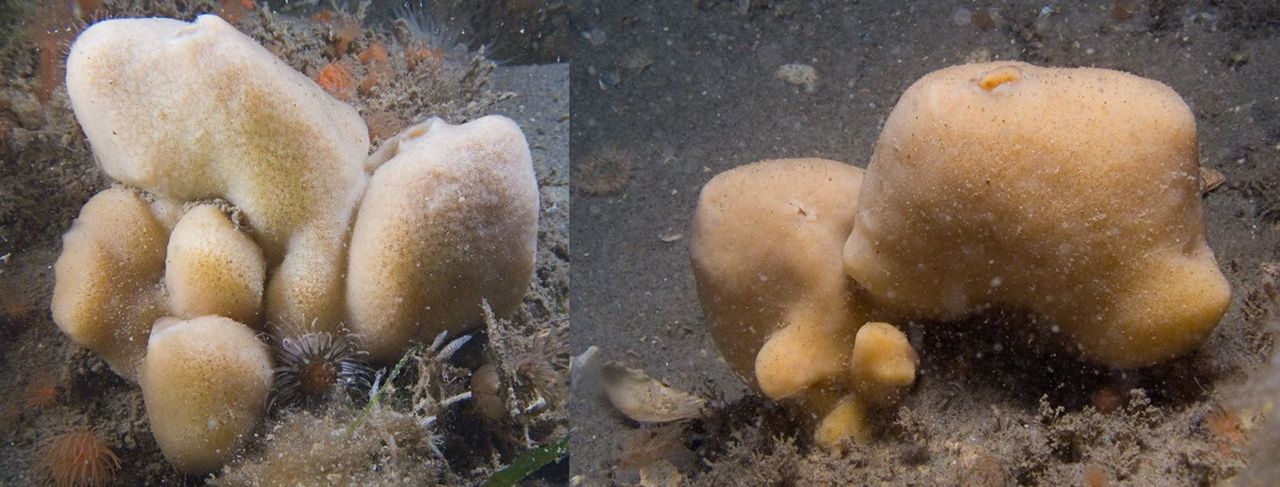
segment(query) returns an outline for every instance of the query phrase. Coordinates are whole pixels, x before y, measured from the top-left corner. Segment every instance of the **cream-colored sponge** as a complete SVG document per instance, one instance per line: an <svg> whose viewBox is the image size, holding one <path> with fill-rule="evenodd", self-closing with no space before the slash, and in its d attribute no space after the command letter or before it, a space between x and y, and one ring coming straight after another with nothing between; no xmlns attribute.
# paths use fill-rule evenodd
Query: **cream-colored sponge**
<svg viewBox="0 0 1280 487"><path fill-rule="evenodd" d="M154 326L148 344L140 382L151 429L164 456L179 471L190 474L207 473L219 467L242 446L265 412L266 400L272 384L272 366L267 346L256 338L255 332L244 325L223 317L208 316L182 321L171 318L160 319Z"/></svg>
<svg viewBox="0 0 1280 487"><path fill-rule="evenodd" d="M129 380L135 380L139 364L145 352L146 341L153 322L166 313L162 283L168 230L156 217L151 206L134 191L121 188L112 188L97 194L86 203L71 228L63 237L63 250L55 264L55 284L51 307L54 320L61 330L79 344L99 353L118 374Z"/></svg>
<svg viewBox="0 0 1280 487"><path fill-rule="evenodd" d="M857 201L848 195L858 193L863 171L853 166L824 159L766 160L720 173L703 187L692 224L691 255L699 296L709 330L719 350L730 366L749 382L755 382L766 395L773 398L788 397L845 372L858 327L869 319L869 310L841 266L841 248L852 226Z"/></svg>
<svg viewBox="0 0 1280 487"><path fill-rule="evenodd" d="M258 325L265 277L265 262L260 249L251 239L239 231L217 205L205 204L194 207L181 217L170 236L165 263L165 282L168 292L171 315L181 318L193 318L206 315L219 315L253 326Z"/></svg>
<svg viewBox="0 0 1280 487"><path fill-rule="evenodd" d="M531 280L535 253L538 191L528 146L517 125L505 117L489 116L456 126L434 118L405 130L371 157L370 168L377 167L361 205L351 239L346 299L352 331L358 334L373 359L391 361L400 356L412 338L427 341L444 330L454 334L481 321L483 300L499 315L509 314L519 305Z"/></svg>
<svg viewBox="0 0 1280 487"><path fill-rule="evenodd" d="M75 114L86 134L98 162L108 175L123 183L181 203L220 197L242 210L250 234L261 247L271 270L266 299L267 319L276 322L316 322L324 328L342 321L342 275L348 225L367 178L362 165L369 148L367 129L356 110L331 97L306 76L294 70L263 47L216 16L203 15L190 23L168 19L116 19L92 24L74 42L67 63L67 88Z"/></svg>
<svg viewBox="0 0 1280 487"><path fill-rule="evenodd" d="M1117 368L1151 365L1191 351L1208 336L1229 305L1230 290L1206 243L1199 192L1196 129L1191 111L1174 91L1158 82L1111 70L1042 68L1015 61L957 66L930 73L907 89L885 123L858 199L859 214L844 251L846 272L880 301L915 316L943 319L959 317L994 304L1034 311L1088 360Z"/></svg>

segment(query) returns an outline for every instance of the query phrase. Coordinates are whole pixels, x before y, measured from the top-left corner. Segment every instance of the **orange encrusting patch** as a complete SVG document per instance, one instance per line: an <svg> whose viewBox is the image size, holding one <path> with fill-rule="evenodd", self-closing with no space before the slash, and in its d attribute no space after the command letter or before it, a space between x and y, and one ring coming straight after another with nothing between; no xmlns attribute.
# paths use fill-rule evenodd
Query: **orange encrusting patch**
<svg viewBox="0 0 1280 487"><path fill-rule="evenodd" d="M357 57L360 63L367 64L381 62L386 62L389 58L387 50L380 43L374 43L360 53Z"/></svg>
<svg viewBox="0 0 1280 487"><path fill-rule="evenodd" d="M356 82L346 67L336 62L331 62L322 68L315 76L315 80L325 91L339 99L346 101L350 99L356 87Z"/></svg>
<svg viewBox="0 0 1280 487"><path fill-rule="evenodd" d="M1106 471L1099 465L1091 463L1085 466L1083 476L1085 481L1085 485L1089 487L1107 487L1109 484L1109 477Z"/></svg>
<svg viewBox="0 0 1280 487"><path fill-rule="evenodd" d="M1014 67L1010 66L1006 66L995 69L984 74L982 78L979 82L980 87L986 91L990 91L1003 84L1021 81L1021 71Z"/></svg>
<svg viewBox="0 0 1280 487"><path fill-rule="evenodd" d="M332 23L335 17L333 11L326 9L322 9L317 12L311 16L311 20L315 22L324 24L328 24Z"/></svg>

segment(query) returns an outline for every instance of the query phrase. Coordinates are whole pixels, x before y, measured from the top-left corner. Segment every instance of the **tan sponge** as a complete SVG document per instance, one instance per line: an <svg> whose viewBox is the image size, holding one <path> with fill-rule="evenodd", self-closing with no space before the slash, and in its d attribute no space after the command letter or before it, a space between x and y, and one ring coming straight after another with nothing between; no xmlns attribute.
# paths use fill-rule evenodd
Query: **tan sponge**
<svg viewBox="0 0 1280 487"><path fill-rule="evenodd" d="M172 317L191 318L207 315L220 315L242 323L257 325L261 309L266 266L261 250L249 237L239 231L217 205L203 204L188 210L178 221L170 237L166 254L165 277Z"/></svg>
<svg viewBox="0 0 1280 487"><path fill-rule="evenodd" d="M840 258L843 242L852 228L856 200L847 197L858 192L863 172L854 166L823 159L766 160L721 173L703 187L693 222L691 257L707 327L726 361L745 379L756 382L763 393L774 398L788 397L844 372L858 327L869 319L864 303L854 299L856 285L843 272Z"/></svg>
<svg viewBox="0 0 1280 487"><path fill-rule="evenodd" d="M845 270L880 302L916 317L952 320L993 304L1032 311L1047 319L1049 331L1061 333L1084 358L1103 365L1125 368L1151 365L1192 351L1211 333L1228 306L1231 292L1205 240L1199 190L1196 130L1192 112L1173 90L1158 82L1111 70L1043 68L1017 62L961 65L927 74L905 92L885 123L858 199L858 215L844 252Z"/></svg>
<svg viewBox="0 0 1280 487"><path fill-rule="evenodd" d="M352 232L347 285L347 301L351 327L375 360L394 361L415 338L428 343L441 332L458 333L482 320L482 303L487 302L498 316L509 315L520 303L533 275L539 195L528 144L518 126L507 117L487 116L456 126L435 118L409 128L384 145L366 164L374 171Z"/></svg>
<svg viewBox="0 0 1280 487"><path fill-rule="evenodd" d="M891 407L915 381L920 360L904 333L887 322L957 319L996 305L1036 313L1045 333L1056 335L1087 361L1118 368L1149 366L1191 352L1211 333L1230 303L1230 290L1205 240L1194 116L1180 97L1162 83L1111 70L1043 68L1015 62L962 65L928 74L905 92L886 122L865 175L856 167L820 159L773 160L746 165L718 174L702 190L693 221L691 258L708 329L729 365L771 399L794 399L817 416L816 443L837 449L844 439L870 440L869 407Z"/></svg>
<svg viewBox="0 0 1280 487"><path fill-rule="evenodd" d="M306 76L292 69L268 50L215 15L201 15L191 23L170 19L115 19L94 24L78 36L68 56L66 84L72 107L101 167L113 179L168 200L184 203L220 198L241 209L251 237L260 246L269 268L265 295L266 319L272 323L315 323L322 328L334 328L343 318L342 295L345 246L352 214L368 179L362 167L369 148L367 127L355 109L331 97Z"/></svg>
<svg viewBox="0 0 1280 487"><path fill-rule="evenodd" d="M208 316L182 321L172 318L161 319L154 325L147 347L147 355L139 378L150 426L163 454L179 471L191 474L209 472L219 467L243 445L264 414L264 405L272 385L272 364L267 346L256 338L256 332L244 325L223 317Z"/></svg>
<svg viewBox="0 0 1280 487"><path fill-rule="evenodd" d="M872 433L865 419L867 405L891 405L914 382L917 357L902 333L887 323L866 323L885 316L842 270L841 255L844 241L852 229L858 189L863 181L861 168L819 158L764 161L732 169L716 176L702 190L692 226L691 255L700 299L712 337L731 368L772 399L795 399L806 409L823 419L815 434L818 444L835 448L845 437L867 442Z"/></svg>
<svg viewBox="0 0 1280 487"><path fill-rule="evenodd" d="M167 313L163 283L165 255L169 233L148 203L137 192L122 188L111 188L96 195L87 202L70 229L63 237L63 250L55 264L55 283L51 306L53 318L58 327L77 343L99 353L118 374L130 380L135 380L153 322Z"/></svg>

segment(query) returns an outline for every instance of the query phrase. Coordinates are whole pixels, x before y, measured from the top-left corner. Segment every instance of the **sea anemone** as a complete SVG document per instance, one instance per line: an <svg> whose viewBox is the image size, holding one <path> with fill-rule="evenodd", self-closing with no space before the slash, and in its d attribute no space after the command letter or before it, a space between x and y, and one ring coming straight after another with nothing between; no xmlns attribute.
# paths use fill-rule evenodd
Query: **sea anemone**
<svg viewBox="0 0 1280 487"><path fill-rule="evenodd" d="M97 486L110 484L121 465L121 461L111 449L107 443L91 430L86 428L80 428L44 440L38 446L38 458L34 466L36 475L45 478L50 484L58 486Z"/></svg>
<svg viewBox="0 0 1280 487"><path fill-rule="evenodd" d="M416 6L407 2L395 8L396 19L393 23L395 35L405 46L406 59L411 67L416 65L420 62L430 60L438 63L465 58L469 52L469 46L460 40L463 33L457 32L450 26L438 20L436 13L420 2Z"/></svg>
<svg viewBox="0 0 1280 487"><path fill-rule="evenodd" d="M23 402L28 410L39 410L47 408L57 404L59 397L58 381L53 375L46 373L34 376L25 389Z"/></svg>
<svg viewBox="0 0 1280 487"><path fill-rule="evenodd" d="M275 353L278 365L274 370L274 389L270 395L268 408L273 410L279 407L288 407L300 403L309 408L316 406L333 393L344 392L354 395L360 395L371 387L372 369L363 361L367 353L359 349L356 337L346 332L335 334L313 331L294 338L286 337L276 342Z"/></svg>
<svg viewBox="0 0 1280 487"><path fill-rule="evenodd" d="M356 90L356 82L349 70L341 62L331 62L326 65L314 76L314 80L327 92L331 95L344 101L349 101Z"/></svg>

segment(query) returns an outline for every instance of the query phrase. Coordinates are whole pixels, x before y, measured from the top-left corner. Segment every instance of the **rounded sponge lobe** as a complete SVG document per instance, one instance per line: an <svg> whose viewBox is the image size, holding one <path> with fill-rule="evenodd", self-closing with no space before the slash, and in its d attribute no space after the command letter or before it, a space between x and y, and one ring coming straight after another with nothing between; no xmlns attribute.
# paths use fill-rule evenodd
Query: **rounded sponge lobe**
<svg viewBox="0 0 1280 487"><path fill-rule="evenodd" d="M136 380L138 366L145 352L145 344L153 322L167 312L162 283L168 230L156 217L150 205L135 192L121 188L111 188L96 195L87 202L63 239L63 249L54 266L55 280L51 308L54 321L60 329L77 343L99 353L117 374L131 381Z"/></svg>
<svg viewBox="0 0 1280 487"><path fill-rule="evenodd" d="M376 361L395 361L413 338L429 341L441 332L457 333L482 322L482 303L487 302L498 316L510 314L519 305L533 276L539 196L529 148L517 124L503 116L488 116L457 126L435 118L406 129L371 157L370 168L376 167L353 229L350 248L346 299L350 326Z"/></svg>
<svg viewBox="0 0 1280 487"><path fill-rule="evenodd" d="M350 220L367 178L362 166L369 149L368 130L356 110L326 94L322 88L217 16L203 15L190 23L169 19L114 19L96 23L80 34L68 55L66 83L72 107L103 170L115 180L171 200L186 203L220 197L239 208L272 269L266 297L268 318L274 322L310 322L315 318L321 327L334 327L342 318L342 272Z"/></svg>
<svg viewBox="0 0 1280 487"><path fill-rule="evenodd" d="M857 327L867 320L868 309L840 265L841 247L852 227L857 200L848 196L858 192L863 172L854 166L823 159L768 160L734 168L717 175L703 187L692 223L691 256L699 297L709 330L723 357L737 373L772 398L790 397L845 370Z"/></svg>
<svg viewBox="0 0 1280 487"><path fill-rule="evenodd" d="M272 381L272 364L267 346L258 340L254 331L243 324L219 316L206 316L183 321L167 317L156 322L147 345L147 353L141 372L140 384L151 429L166 459L179 471L189 474L203 474L217 469L241 447L263 416Z"/></svg>
<svg viewBox="0 0 1280 487"><path fill-rule="evenodd" d="M1229 303L1230 291L1206 243L1198 185L1198 162L1195 122L1189 108L1173 90L1158 82L1111 70L1044 68L1014 61L956 66L930 73L907 89L885 123L859 196L857 219L844 249L845 271L881 302L915 316L951 320L993 304L1029 310L1046 317L1085 358L1104 365L1127 368L1154 364L1191 351L1213 330Z"/></svg>
<svg viewBox="0 0 1280 487"><path fill-rule="evenodd" d="M165 283L169 296L169 304L172 315L181 318L191 318L207 315L223 316L245 324L259 324L266 268L261 250L248 236L239 231L218 206L206 204L191 209L179 219L169 239L165 268Z"/></svg>

